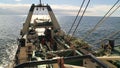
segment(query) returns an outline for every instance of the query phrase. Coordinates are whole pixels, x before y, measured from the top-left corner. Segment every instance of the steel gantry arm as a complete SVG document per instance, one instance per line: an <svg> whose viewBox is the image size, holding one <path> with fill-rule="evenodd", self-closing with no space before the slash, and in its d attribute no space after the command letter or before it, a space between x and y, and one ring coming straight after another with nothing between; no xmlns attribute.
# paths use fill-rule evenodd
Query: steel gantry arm
<svg viewBox="0 0 120 68"><path fill-rule="evenodd" d="M58 23L58 22L50 6L48 5L45 6L41 4L37 5L32 4L31 8L30 9L26 20L23 26L22 33L22 35L24 35L28 33L30 25L31 20L33 15L34 9L35 7L40 8L42 7L47 9L48 12L51 19L51 21L53 25L54 30L60 30L61 29L59 24Z"/></svg>
<svg viewBox="0 0 120 68"><path fill-rule="evenodd" d="M47 4L47 9L51 19L53 24L53 26L56 30L60 30L60 25L59 25L57 20L50 6L48 5Z"/></svg>
<svg viewBox="0 0 120 68"><path fill-rule="evenodd" d="M31 20L35 6L36 5L32 4L30 9L26 20L24 24L23 23L22 35L26 35L24 34L28 33L29 28Z"/></svg>

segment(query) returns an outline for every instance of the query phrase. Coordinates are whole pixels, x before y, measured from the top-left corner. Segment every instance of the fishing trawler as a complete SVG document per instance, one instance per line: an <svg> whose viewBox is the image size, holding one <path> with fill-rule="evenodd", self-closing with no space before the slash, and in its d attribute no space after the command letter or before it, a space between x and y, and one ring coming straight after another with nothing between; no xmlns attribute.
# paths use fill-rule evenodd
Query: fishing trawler
<svg viewBox="0 0 120 68"><path fill-rule="evenodd" d="M117 66L114 64L120 60L120 56L105 56L105 54L101 54L103 55L100 54L105 52L97 52L93 51L91 46L86 42L78 38L65 34L65 33L61 28L50 6L48 5L44 5L40 3L39 5L32 4L30 9L26 20L20 33L21 37L18 39L19 45L18 43L18 47L13 64L9 65L8 68L118 68L119 65ZM40 12L47 12L48 16L47 14L45 18L42 17L43 15L34 14L35 11ZM114 42L112 41L110 41L109 46L111 46L115 51ZM119 51L118 49L115 50Z"/></svg>

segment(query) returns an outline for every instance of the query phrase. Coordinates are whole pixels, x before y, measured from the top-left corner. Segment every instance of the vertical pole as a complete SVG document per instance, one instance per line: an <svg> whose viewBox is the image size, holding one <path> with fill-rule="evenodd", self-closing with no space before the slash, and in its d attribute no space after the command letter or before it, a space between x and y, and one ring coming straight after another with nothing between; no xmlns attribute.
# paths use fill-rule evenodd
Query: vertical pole
<svg viewBox="0 0 120 68"><path fill-rule="evenodd" d="M40 6L41 4L41 0L40 1Z"/></svg>
<svg viewBox="0 0 120 68"><path fill-rule="evenodd" d="M109 43L112 49L113 50L114 50L115 42L114 40L109 40Z"/></svg>

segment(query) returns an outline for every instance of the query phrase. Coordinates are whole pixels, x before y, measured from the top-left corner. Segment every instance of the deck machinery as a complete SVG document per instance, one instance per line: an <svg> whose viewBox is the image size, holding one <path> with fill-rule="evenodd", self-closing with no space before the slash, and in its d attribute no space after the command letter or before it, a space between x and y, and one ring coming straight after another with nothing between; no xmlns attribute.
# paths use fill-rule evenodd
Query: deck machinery
<svg viewBox="0 0 120 68"><path fill-rule="evenodd" d="M105 60L109 60L106 58L102 57L98 57L98 58L93 55L92 52L89 51L89 48L85 47L86 48L78 48L74 47L75 45L76 44L72 44L67 35L62 31L50 6L48 5L39 4L39 5L32 4L30 9L26 20L24 24L23 23L23 28L20 33L21 34L21 38L18 40L19 42L17 51L15 57L14 65L12 65L12 67L17 68L114 68L114 66L114 65L110 64ZM33 16L36 9L37 9L38 13L39 12L47 10L48 14L48 16L43 18L39 18L39 16L43 16L42 14L40 15L37 14L36 17ZM110 67L109 65L113 66L113 67ZM119 57L116 59L120 59ZM81 45L84 46L86 45ZM109 58L111 59L110 56ZM83 43L82 41L81 43ZM103 61L105 62L102 62ZM108 64L105 64L106 63Z"/></svg>

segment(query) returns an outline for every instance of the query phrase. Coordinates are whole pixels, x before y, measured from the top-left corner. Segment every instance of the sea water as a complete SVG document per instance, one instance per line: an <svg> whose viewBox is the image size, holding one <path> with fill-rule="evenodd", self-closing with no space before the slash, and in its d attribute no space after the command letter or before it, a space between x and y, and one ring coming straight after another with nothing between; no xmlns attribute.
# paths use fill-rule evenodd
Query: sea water
<svg viewBox="0 0 120 68"><path fill-rule="evenodd" d="M19 36L20 30L21 29L26 18L26 16L24 15L0 15L0 68L5 68L6 65L12 61L13 61L15 52L16 52L17 46L17 41L16 41ZM87 38L83 39L88 42L88 43L92 45L94 43L98 41L103 38L104 38L113 33L117 31L119 31L120 27L120 17L111 17L106 20L100 25L99 26L96 30L91 33L93 34L90 34ZM94 16L85 16L80 23L74 35L75 37L84 38L84 37L87 33L89 31L97 24L102 17ZM62 30L63 30L67 33L72 25L73 22L75 18L75 16L57 16L57 19L60 25ZM113 37L110 38L112 39L116 39L117 37L117 41L116 44L119 44L120 43L119 41L120 33L117 33L119 34L113 36ZM71 33L70 33L71 35L74 30L77 24L75 24L73 28ZM80 18L81 17L79 17L76 23L77 23ZM95 45L98 47L99 47L99 45Z"/></svg>

